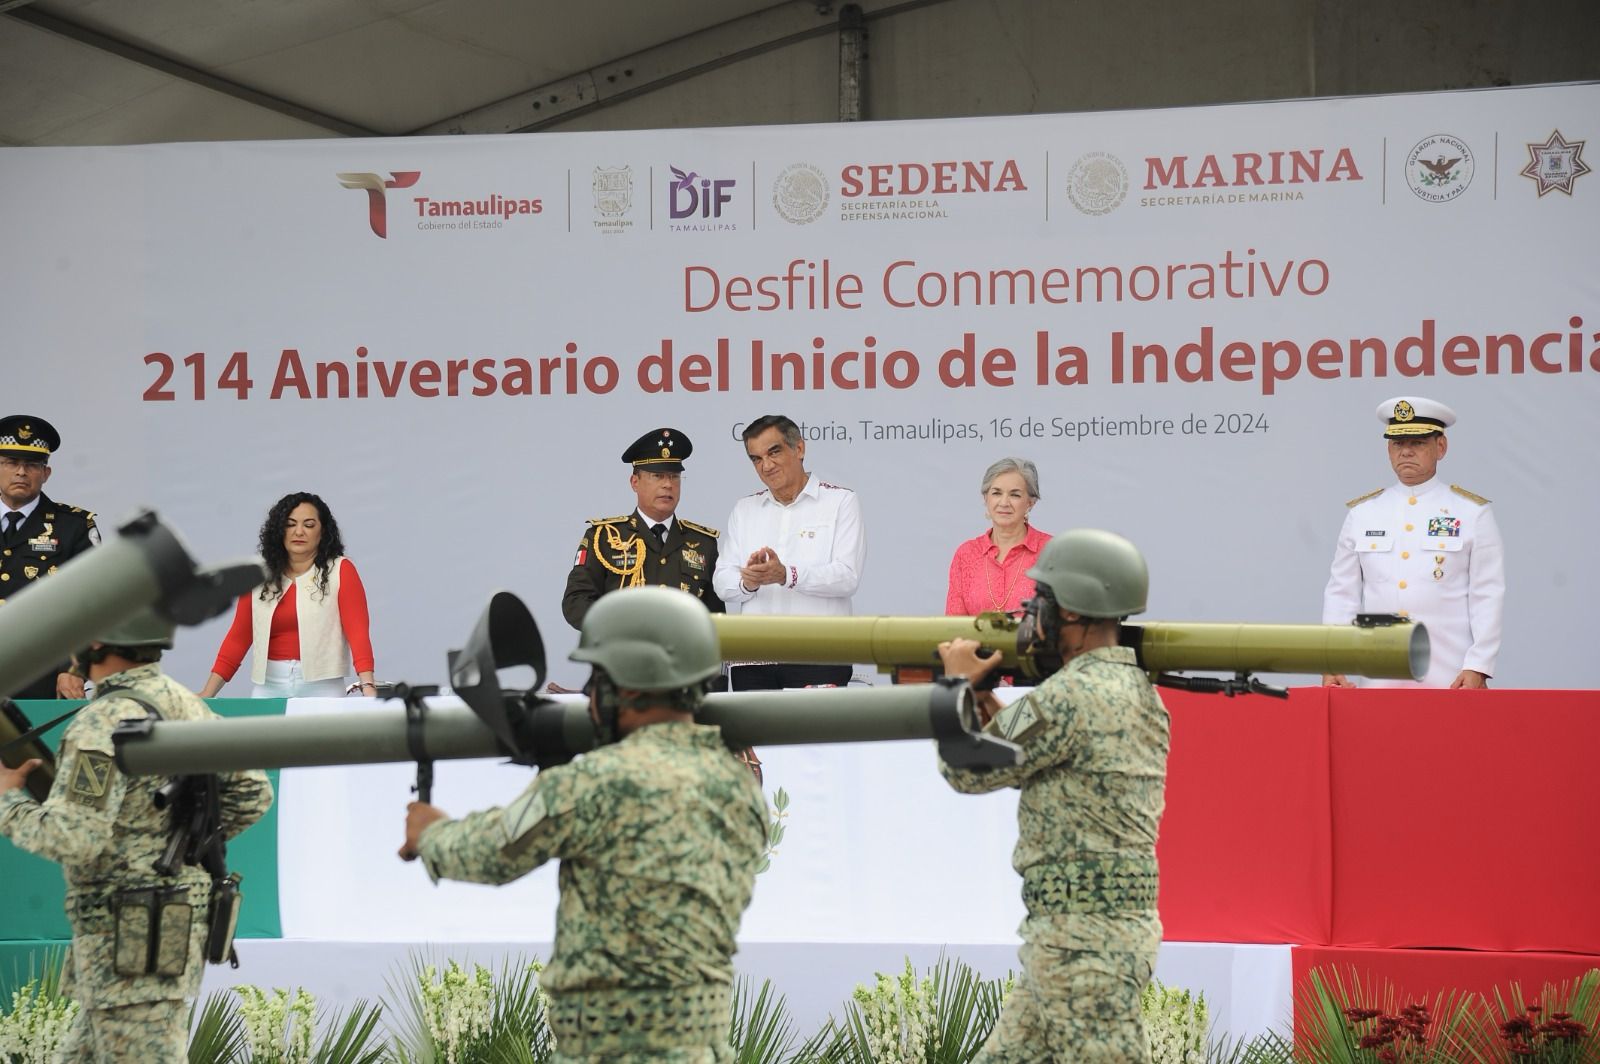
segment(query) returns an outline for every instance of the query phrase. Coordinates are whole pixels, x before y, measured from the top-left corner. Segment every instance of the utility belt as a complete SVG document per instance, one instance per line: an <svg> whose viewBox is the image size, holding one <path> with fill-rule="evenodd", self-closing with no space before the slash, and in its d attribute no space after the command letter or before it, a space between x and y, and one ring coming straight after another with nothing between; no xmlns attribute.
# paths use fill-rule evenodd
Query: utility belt
<svg viewBox="0 0 1600 1064"><path fill-rule="evenodd" d="M551 992L548 1014L551 1030L564 1053L578 1055L629 1050L704 1046L727 1038L731 988L726 984L699 984L680 988L615 989Z"/></svg>
<svg viewBox="0 0 1600 1064"><path fill-rule="evenodd" d="M113 970L117 976L180 976L186 972L195 914L190 885L154 885L129 888L98 896L79 899L74 908L76 928L86 934L111 934L113 939ZM233 958L233 941L242 900L237 873L212 884L206 916L204 958L207 963L220 964Z"/></svg>
<svg viewBox="0 0 1600 1064"><path fill-rule="evenodd" d="M1157 905L1158 887L1158 865L1154 858L1110 855L1082 855L1077 860L1031 866L1023 872L1023 900L1030 915L1049 915L1122 912L1154 909Z"/></svg>

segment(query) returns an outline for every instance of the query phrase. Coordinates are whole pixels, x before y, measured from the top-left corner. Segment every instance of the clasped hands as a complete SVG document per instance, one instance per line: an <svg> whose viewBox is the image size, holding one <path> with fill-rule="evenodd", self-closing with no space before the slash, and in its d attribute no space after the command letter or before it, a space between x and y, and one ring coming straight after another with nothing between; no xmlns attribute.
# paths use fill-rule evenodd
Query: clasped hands
<svg viewBox="0 0 1600 1064"><path fill-rule="evenodd" d="M789 575L787 567L770 547L762 547L751 554L745 565L740 567L741 586L747 591L754 591L763 585L786 583Z"/></svg>

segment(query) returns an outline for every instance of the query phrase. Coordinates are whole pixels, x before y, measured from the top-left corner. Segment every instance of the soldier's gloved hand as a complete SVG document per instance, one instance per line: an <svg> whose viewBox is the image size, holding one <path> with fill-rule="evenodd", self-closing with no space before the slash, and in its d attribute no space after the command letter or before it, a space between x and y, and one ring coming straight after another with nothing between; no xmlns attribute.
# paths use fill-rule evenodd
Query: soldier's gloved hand
<svg viewBox="0 0 1600 1064"><path fill-rule="evenodd" d="M423 802L413 801L407 805L407 811L405 841L398 853L402 860L411 861L417 859L420 836L427 827L437 821L449 818L443 810Z"/></svg>
<svg viewBox="0 0 1600 1064"><path fill-rule="evenodd" d="M0 794L23 787L29 774L43 763L41 759L30 759L15 769L0 766Z"/></svg>

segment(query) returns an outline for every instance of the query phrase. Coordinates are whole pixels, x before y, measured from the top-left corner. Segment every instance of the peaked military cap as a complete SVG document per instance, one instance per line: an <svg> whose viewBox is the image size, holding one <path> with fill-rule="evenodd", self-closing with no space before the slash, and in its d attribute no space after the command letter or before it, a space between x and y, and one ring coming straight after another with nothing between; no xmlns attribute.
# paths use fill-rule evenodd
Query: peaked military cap
<svg viewBox="0 0 1600 1064"><path fill-rule="evenodd" d="M1442 433L1444 429L1454 424L1457 418L1455 412L1443 403L1416 396L1400 396L1384 400L1376 410L1377 417L1386 425L1384 434L1386 438L1403 438L1427 436Z"/></svg>
<svg viewBox="0 0 1600 1064"><path fill-rule="evenodd" d="M46 461L60 446L60 435L50 423L36 416L20 414L0 418L0 454L21 459L29 458Z"/></svg>
<svg viewBox="0 0 1600 1064"><path fill-rule="evenodd" d="M670 428L659 428L645 434L631 444L622 454L622 461L633 465L637 471L666 472L683 471L683 461L691 455L693 445L689 438L680 431Z"/></svg>

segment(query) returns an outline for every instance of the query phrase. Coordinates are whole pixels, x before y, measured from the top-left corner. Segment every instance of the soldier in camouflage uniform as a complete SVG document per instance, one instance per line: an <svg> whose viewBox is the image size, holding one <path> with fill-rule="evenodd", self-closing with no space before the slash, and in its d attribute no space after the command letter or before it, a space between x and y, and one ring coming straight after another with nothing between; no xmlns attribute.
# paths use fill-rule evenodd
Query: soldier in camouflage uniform
<svg viewBox="0 0 1600 1064"><path fill-rule="evenodd" d="M990 728L1023 745L1022 764L995 770L958 769L941 763L941 773L959 792L976 793L1019 787L1019 836L1012 863L1021 876L1027 915L1019 930L1024 971L979 1059L994 1064L1071 1061L1081 1064L1148 1062L1150 1057L1140 1011L1140 992L1152 973L1162 931L1157 909L1156 837L1163 808L1169 717L1131 650L1118 645L1119 619L1144 611L1149 583L1145 563L1133 544L1109 532L1076 529L1052 539L1027 575L1037 581L1042 636L1060 651L1062 666L1025 697L1002 710L991 692L980 695L980 706ZM997 666L1000 656L979 660L973 640L955 640L939 646L947 673L977 680Z"/></svg>
<svg viewBox="0 0 1600 1064"><path fill-rule="evenodd" d="M511 804L453 820L431 805L411 803L401 857L421 856L431 877L500 884L515 880L549 860L560 857L556 939L551 959L540 980L551 999L550 1022L561 1062L720 1064L733 1059L727 1040L734 942L765 846L768 814L759 785L724 744L719 728L693 722L707 684L720 670L720 649L708 611L691 596L674 589L642 587L607 594L588 611L573 660L592 664L591 707L601 746L572 763L546 769Z"/></svg>
<svg viewBox="0 0 1600 1064"><path fill-rule="evenodd" d="M55 782L43 805L29 796L23 781L41 763L35 759L14 770L0 770L0 832L21 848L61 864L67 885L66 910L73 932L65 990L81 1007L56 1059L87 1064L174 1062L185 1060L190 1012L201 983L211 877L203 868L184 866L168 878L152 870L171 837L170 813L157 809L152 798L166 778L127 778L116 769L111 734L121 721L146 719L148 710L133 697L151 704L164 720L206 720L215 716L203 700L164 675L158 662L163 648L172 646L172 626L149 614L115 627L81 656L97 686L97 697L82 708L63 736ZM116 899L141 890L164 891L175 904L162 910L162 929L149 949L117 950ZM221 822L229 838L260 818L271 804L272 790L264 772L252 771L221 776ZM136 966L141 974L117 973ZM145 974L147 968L173 974ZM187 914L187 924L172 922Z"/></svg>

